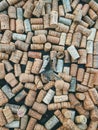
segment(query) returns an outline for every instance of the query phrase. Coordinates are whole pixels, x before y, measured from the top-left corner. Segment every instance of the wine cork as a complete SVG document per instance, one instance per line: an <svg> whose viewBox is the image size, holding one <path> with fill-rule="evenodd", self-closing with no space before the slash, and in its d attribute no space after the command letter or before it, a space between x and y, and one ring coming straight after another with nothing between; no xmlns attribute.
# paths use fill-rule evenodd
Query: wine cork
<svg viewBox="0 0 98 130"><path fill-rule="evenodd" d="M75 120L76 123L85 124L87 123L87 118L83 115L79 115L81 116L77 116L76 115Z"/></svg>
<svg viewBox="0 0 98 130"><path fill-rule="evenodd" d="M42 24L33 24L32 26L32 30L35 30L33 31L38 30L43 30L44 29L44 25Z"/></svg>
<svg viewBox="0 0 98 130"><path fill-rule="evenodd" d="M50 42L46 42L44 46L44 51L47 52L51 50L51 46L52 46Z"/></svg>
<svg viewBox="0 0 98 130"><path fill-rule="evenodd" d="M18 40L25 41L26 39L26 35L24 34L13 33L12 38L14 40Z"/></svg>
<svg viewBox="0 0 98 130"><path fill-rule="evenodd" d="M41 18L30 18L30 23L33 24L43 24L43 19Z"/></svg>
<svg viewBox="0 0 98 130"><path fill-rule="evenodd" d="M71 68L70 73L71 76L76 76L77 75L78 65L76 64L71 64Z"/></svg>
<svg viewBox="0 0 98 130"><path fill-rule="evenodd" d="M58 73L63 71L63 64L64 64L62 59L58 59L57 61L56 72L58 72Z"/></svg>
<svg viewBox="0 0 98 130"><path fill-rule="evenodd" d="M13 43L11 46L11 42L10 44L0 44L0 52L4 52L9 53L15 51L15 45Z"/></svg>
<svg viewBox="0 0 98 130"><path fill-rule="evenodd" d="M44 90L40 90L40 91L36 99L37 102L40 103L41 103L46 94L46 91Z"/></svg>
<svg viewBox="0 0 98 130"><path fill-rule="evenodd" d="M34 90L35 92L36 88L36 85L33 83L25 83L25 86L24 87L30 90Z"/></svg>
<svg viewBox="0 0 98 130"><path fill-rule="evenodd" d="M31 109L29 109L28 115L38 120L40 120L42 116L42 115L35 111Z"/></svg>
<svg viewBox="0 0 98 130"><path fill-rule="evenodd" d="M87 14L86 16L83 17L85 18L83 18L85 22L87 22L91 28L95 23Z"/></svg>
<svg viewBox="0 0 98 130"><path fill-rule="evenodd" d="M87 128L87 124L79 124L77 125L78 127L79 128L83 130L86 130Z"/></svg>
<svg viewBox="0 0 98 130"><path fill-rule="evenodd" d="M8 82L9 83L11 87L13 87L18 84L17 78L16 80L14 73L13 75L13 73L9 73L5 75L5 79L7 83Z"/></svg>
<svg viewBox="0 0 98 130"><path fill-rule="evenodd" d="M64 47L63 46L53 45L52 46L52 50L55 51L62 51L60 52L64 51Z"/></svg>
<svg viewBox="0 0 98 130"><path fill-rule="evenodd" d="M8 102L8 98L6 96L3 92L4 91L0 90L0 100L1 98L0 102L0 106L2 106Z"/></svg>
<svg viewBox="0 0 98 130"><path fill-rule="evenodd" d="M41 34L37 36L33 36L32 38L32 42L38 44L36 43L41 44L42 44L46 42L46 35L42 34Z"/></svg>
<svg viewBox="0 0 98 130"><path fill-rule="evenodd" d="M36 58L41 59L42 53L38 52L30 51L28 53L28 57L32 58Z"/></svg>
<svg viewBox="0 0 98 130"><path fill-rule="evenodd" d="M21 69L20 64L14 64L14 69L15 77L16 77L20 76L21 72Z"/></svg>
<svg viewBox="0 0 98 130"><path fill-rule="evenodd" d="M53 30L49 30L49 35L52 36L60 38L61 34L61 33Z"/></svg>
<svg viewBox="0 0 98 130"><path fill-rule="evenodd" d="M67 50L74 60L78 59L80 57L78 52L74 46L75 45L71 45L71 46L67 48Z"/></svg>
<svg viewBox="0 0 98 130"><path fill-rule="evenodd" d="M8 44L11 42L12 32L10 30L6 30L3 35L1 41L1 43Z"/></svg>
<svg viewBox="0 0 98 130"><path fill-rule="evenodd" d="M49 14L45 14L44 17L44 28L47 29L51 26L49 25L50 23L50 19Z"/></svg>
<svg viewBox="0 0 98 130"><path fill-rule="evenodd" d="M10 18L16 19L16 8L13 6L9 6L8 10L8 14Z"/></svg>
<svg viewBox="0 0 98 130"><path fill-rule="evenodd" d="M25 101L25 105L30 106L32 106L35 100L36 96L36 92L31 90L29 90L29 92L27 96L26 97Z"/></svg>
<svg viewBox="0 0 98 130"><path fill-rule="evenodd" d="M82 9L82 15L85 16L90 9L89 8L89 4L85 4Z"/></svg>
<svg viewBox="0 0 98 130"><path fill-rule="evenodd" d="M58 12L56 11L51 11L50 16L50 27L52 28L56 28L57 27L58 19Z"/></svg>
<svg viewBox="0 0 98 130"><path fill-rule="evenodd" d="M44 5L44 2L41 0L40 1L39 0L35 6L34 10L33 11L33 15L37 17L40 17L41 15L42 10Z"/></svg>
<svg viewBox="0 0 98 130"><path fill-rule="evenodd" d="M14 115L13 115L11 110L9 106L5 106L4 110L3 108L3 113L8 123L11 123L14 119Z"/></svg>
<svg viewBox="0 0 98 130"><path fill-rule="evenodd" d="M17 102L20 102L24 97L25 99L26 94L27 95L26 91L22 90L23 91L19 92L15 98L16 103Z"/></svg>
<svg viewBox="0 0 98 130"><path fill-rule="evenodd" d="M32 74L21 73L19 77L20 82L25 83L29 82L28 83L35 81L34 80L34 75Z"/></svg>
<svg viewBox="0 0 98 130"><path fill-rule="evenodd" d="M92 31L86 28L81 25L78 25L76 29L76 31L77 31L81 33L86 36L89 36L91 32Z"/></svg>
<svg viewBox="0 0 98 130"><path fill-rule="evenodd" d="M75 95L78 100L83 101L85 99L85 95L82 93L76 93Z"/></svg>
<svg viewBox="0 0 98 130"><path fill-rule="evenodd" d="M79 0L75 0L71 3L71 7L74 9L75 9L79 2Z"/></svg>
<svg viewBox="0 0 98 130"><path fill-rule="evenodd" d="M58 119L54 114L45 124L46 129L51 129L60 121Z"/></svg>
<svg viewBox="0 0 98 130"><path fill-rule="evenodd" d="M78 64L86 64L86 62L87 54L85 49L79 49L78 52L80 56L79 61L78 59Z"/></svg>
<svg viewBox="0 0 98 130"><path fill-rule="evenodd" d="M22 34L20 33L24 33L24 25L23 20L19 19L17 19L16 22L16 32Z"/></svg>
<svg viewBox="0 0 98 130"><path fill-rule="evenodd" d="M25 42L29 44L30 44L32 39L33 33L32 32L28 32L27 35Z"/></svg>
<svg viewBox="0 0 98 130"><path fill-rule="evenodd" d="M64 16L64 9L62 5L59 5L59 16Z"/></svg>
<svg viewBox="0 0 98 130"><path fill-rule="evenodd" d="M77 74L77 81L83 82L81 81L83 81L84 73L84 69L83 68L79 68Z"/></svg>
<svg viewBox="0 0 98 130"><path fill-rule="evenodd" d="M35 30L35 34L34 32L35 36L38 35L43 34L47 35L47 30L43 29L44 30Z"/></svg>
<svg viewBox="0 0 98 130"><path fill-rule="evenodd" d="M97 105L98 104L97 97L98 99L98 94L96 89L94 88L90 89L88 91L92 100L94 103L95 104Z"/></svg>
<svg viewBox="0 0 98 130"><path fill-rule="evenodd" d="M68 96L66 95L62 95L60 96L54 96L54 102L56 103L57 102L61 102L68 101Z"/></svg>
<svg viewBox="0 0 98 130"><path fill-rule="evenodd" d="M38 74L41 68L42 64L43 61L40 59L38 59L36 58L32 67L32 68L31 72L35 74Z"/></svg>
<svg viewBox="0 0 98 130"><path fill-rule="evenodd" d="M20 82L19 84L12 89L12 93L16 94L17 93L23 88L23 84Z"/></svg>
<svg viewBox="0 0 98 130"><path fill-rule="evenodd" d="M64 46L66 41L66 33L61 33L59 45L60 45Z"/></svg>
<svg viewBox="0 0 98 130"><path fill-rule="evenodd" d="M5 125L6 124L6 120L3 113L3 109L1 107L0 109L0 118L1 116L0 121L0 125L1 127Z"/></svg>
<svg viewBox="0 0 98 130"><path fill-rule="evenodd" d="M51 10L52 10L51 3L46 3L46 14L50 14Z"/></svg>
<svg viewBox="0 0 98 130"><path fill-rule="evenodd" d="M28 130L32 130L34 127L37 121L37 120L31 117L29 121L26 129Z"/></svg>
<svg viewBox="0 0 98 130"><path fill-rule="evenodd" d="M0 14L1 27L0 29L3 30L7 30L5 31L9 30L9 19L8 15L4 14ZM9 35L9 37L10 37L10 36Z"/></svg>
<svg viewBox="0 0 98 130"><path fill-rule="evenodd" d="M85 94L85 99L83 103L84 105L85 110L90 110L94 109L94 104L89 95L88 92L83 93Z"/></svg>
<svg viewBox="0 0 98 130"><path fill-rule="evenodd" d="M92 54L88 54L87 56L87 60L86 67L92 67L93 65L93 55Z"/></svg>
<svg viewBox="0 0 98 130"><path fill-rule="evenodd" d="M37 112L41 114L45 114L47 110L47 106L46 105L42 103L34 102L33 107L32 105L32 109L37 111Z"/></svg>
<svg viewBox="0 0 98 130"><path fill-rule="evenodd" d="M32 2L29 1L28 4L27 4L25 9L24 10L24 17L27 18L31 18L33 9L34 9L34 4L33 6Z"/></svg>
<svg viewBox="0 0 98 130"><path fill-rule="evenodd" d="M75 32L73 35L72 41L72 45L74 45L76 47L80 47L80 43L82 38L82 34L79 32Z"/></svg>
<svg viewBox="0 0 98 130"><path fill-rule="evenodd" d="M88 91L89 88L83 85L79 84L77 84L76 91L80 92L84 92Z"/></svg>
<svg viewBox="0 0 98 130"><path fill-rule="evenodd" d="M94 11L93 9L89 9L89 13L88 11L90 17L92 20L96 20L98 16L97 15Z"/></svg>
<svg viewBox="0 0 98 130"><path fill-rule="evenodd" d="M20 64L25 65L27 64L28 56L27 57L27 52L23 52L23 54Z"/></svg>
<svg viewBox="0 0 98 130"><path fill-rule="evenodd" d="M98 6L96 2L97 1L92 0L89 2L89 6L96 12L98 11Z"/></svg>
<svg viewBox="0 0 98 130"><path fill-rule="evenodd" d="M82 17L82 10L78 10L80 11L76 13L74 17L74 22L78 22L79 23L81 21Z"/></svg>
<svg viewBox="0 0 98 130"><path fill-rule="evenodd" d="M19 19L23 20L23 9L20 7L18 7L17 10L17 19Z"/></svg>
<svg viewBox="0 0 98 130"><path fill-rule="evenodd" d="M67 18L61 17L59 17L59 22L69 26L70 24L71 26L72 20Z"/></svg>
<svg viewBox="0 0 98 130"><path fill-rule="evenodd" d="M65 45L69 45L67 46L71 45L72 37L72 33L67 33Z"/></svg>
<svg viewBox="0 0 98 130"><path fill-rule="evenodd" d="M44 49L44 45L42 44L31 44L31 50L43 50Z"/></svg>
<svg viewBox="0 0 98 130"><path fill-rule="evenodd" d="M4 1L0 1L0 12L6 9L7 9L8 5L9 6L6 0L2 0Z"/></svg>
<svg viewBox="0 0 98 130"><path fill-rule="evenodd" d="M76 77L72 77L71 80L70 89L69 87L69 92L75 92L76 90Z"/></svg>
<svg viewBox="0 0 98 130"><path fill-rule="evenodd" d="M34 130L46 130L46 128L44 126L37 123L34 128Z"/></svg>
<svg viewBox="0 0 98 130"><path fill-rule="evenodd" d="M88 87L93 88L94 86L94 74L90 74L89 80L88 83Z"/></svg>
<svg viewBox="0 0 98 130"><path fill-rule="evenodd" d="M21 121L20 128L23 129L21 130L26 129L28 121L28 115L24 115L21 119Z"/></svg>
<svg viewBox="0 0 98 130"><path fill-rule="evenodd" d="M49 104L54 96L55 93L51 88L47 93L43 100L44 103Z"/></svg>
<svg viewBox="0 0 98 130"><path fill-rule="evenodd" d="M15 95L14 93L13 95L11 88L7 85L5 85L1 88L2 90L8 98L9 99L13 98Z"/></svg>
<svg viewBox="0 0 98 130"><path fill-rule="evenodd" d="M29 19L25 19L24 22L24 27L25 33L31 32L31 28L30 21Z"/></svg>
<svg viewBox="0 0 98 130"><path fill-rule="evenodd" d="M68 119L72 119L74 122L75 115L75 111L66 109L62 109L62 113L64 117ZM64 122L64 121L63 120L63 122Z"/></svg>
<svg viewBox="0 0 98 130"><path fill-rule="evenodd" d="M69 30L69 26L65 25L61 23L58 23L57 26L56 31L61 32L65 32L66 34Z"/></svg>
<svg viewBox="0 0 98 130"><path fill-rule="evenodd" d="M83 35L81 41L80 48L86 48L86 43L87 37Z"/></svg>
<svg viewBox="0 0 98 130"><path fill-rule="evenodd" d="M71 5L69 0L63 0L62 3L63 1L63 5L65 13L73 11L71 9Z"/></svg>
<svg viewBox="0 0 98 130"><path fill-rule="evenodd" d="M28 61L26 67L25 72L26 74L30 74L33 63L34 62Z"/></svg>

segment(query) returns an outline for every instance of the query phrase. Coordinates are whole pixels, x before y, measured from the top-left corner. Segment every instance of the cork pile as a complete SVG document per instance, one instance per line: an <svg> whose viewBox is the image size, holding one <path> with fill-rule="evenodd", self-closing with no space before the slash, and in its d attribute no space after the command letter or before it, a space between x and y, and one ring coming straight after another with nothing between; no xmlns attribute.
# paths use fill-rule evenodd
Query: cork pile
<svg viewBox="0 0 98 130"><path fill-rule="evenodd" d="M92 0L88 3L84 3L79 0L0 0L0 130L68 130L98 130L98 62L98 3ZM4 83L2 86L2 81Z"/></svg>

